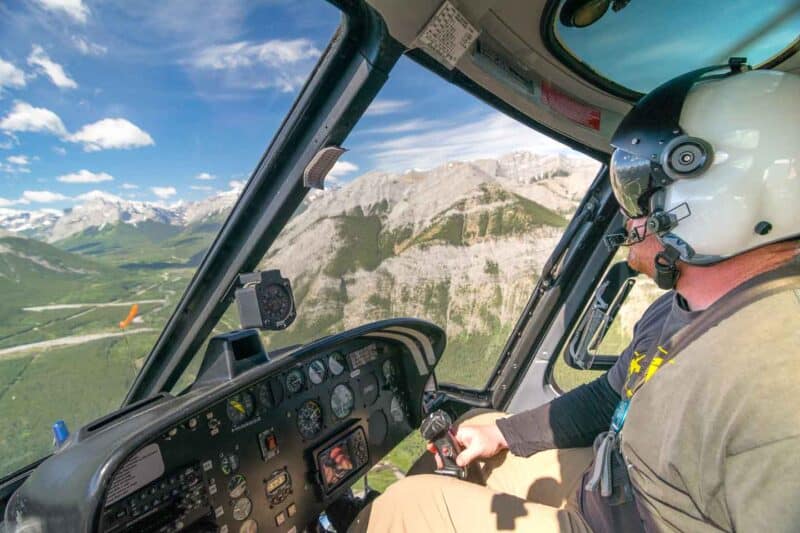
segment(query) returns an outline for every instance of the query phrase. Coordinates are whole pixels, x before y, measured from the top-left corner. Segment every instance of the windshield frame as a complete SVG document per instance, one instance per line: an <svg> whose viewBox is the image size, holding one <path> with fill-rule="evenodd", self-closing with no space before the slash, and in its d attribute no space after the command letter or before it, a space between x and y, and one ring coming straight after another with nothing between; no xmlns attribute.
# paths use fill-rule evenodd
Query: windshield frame
<svg viewBox="0 0 800 533"><path fill-rule="evenodd" d="M636 103L645 93L631 89L603 76L586 63L569 52L561 43L556 34L557 15L560 7L564 0L547 0L540 19L540 35L547 50L562 64L590 84L612 95L623 99L631 103ZM779 52L763 63L753 66L754 69L768 69L775 68L800 51L800 36Z"/></svg>

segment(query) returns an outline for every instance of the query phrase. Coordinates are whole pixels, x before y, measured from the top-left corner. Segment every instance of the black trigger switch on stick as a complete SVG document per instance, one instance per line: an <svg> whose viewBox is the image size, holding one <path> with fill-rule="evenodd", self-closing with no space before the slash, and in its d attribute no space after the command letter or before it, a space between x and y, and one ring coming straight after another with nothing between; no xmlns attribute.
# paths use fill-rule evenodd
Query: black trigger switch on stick
<svg viewBox="0 0 800 533"><path fill-rule="evenodd" d="M449 415L445 412L441 410L437 410L428 415L423 421L420 427L421 434L424 439L433 443L437 449L436 454L441 458L444 468L435 470L436 474L442 474L456 477L460 479L466 479L467 475L467 469L458 466L455 460L458 454L463 450L455 439L452 429L452 421Z"/></svg>

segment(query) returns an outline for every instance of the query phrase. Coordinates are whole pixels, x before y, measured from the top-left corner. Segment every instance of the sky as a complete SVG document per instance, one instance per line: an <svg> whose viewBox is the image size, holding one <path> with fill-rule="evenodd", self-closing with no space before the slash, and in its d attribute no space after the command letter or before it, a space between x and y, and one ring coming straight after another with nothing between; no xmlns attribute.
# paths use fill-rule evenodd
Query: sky
<svg viewBox="0 0 800 533"><path fill-rule="evenodd" d="M0 6L0 208L31 210L70 207L98 191L127 199L171 203L196 200L240 186L247 180L340 21L339 11L325 2L301 0L211 0L132 2L125 0L13 0ZM493 157L513 151L568 152L567 148L497 112L404 57L392 72L389 80L344 145L348 150L328 178L341 184L371 170L397 171L430 168L448 161Z"/></svg>

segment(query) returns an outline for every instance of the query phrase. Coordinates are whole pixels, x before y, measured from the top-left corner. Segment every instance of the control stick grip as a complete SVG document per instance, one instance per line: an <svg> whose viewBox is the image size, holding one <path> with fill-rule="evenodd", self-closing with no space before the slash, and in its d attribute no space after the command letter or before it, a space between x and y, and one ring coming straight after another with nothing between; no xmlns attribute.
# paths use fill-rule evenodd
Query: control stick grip
<svg viewBox="0 0 800 533"><path fill-rule="evenodd" d="M462 450L462 448L455 438L452 428L452 421L449 415L440 409L429 414L423 421L420 427L421 434L424 439L433 443L436 448L436 453L442 461L444 467L434 471L439 474L454 476L460 479L466 479L467 475L467 468L458 466L455 459Z"/></svg>

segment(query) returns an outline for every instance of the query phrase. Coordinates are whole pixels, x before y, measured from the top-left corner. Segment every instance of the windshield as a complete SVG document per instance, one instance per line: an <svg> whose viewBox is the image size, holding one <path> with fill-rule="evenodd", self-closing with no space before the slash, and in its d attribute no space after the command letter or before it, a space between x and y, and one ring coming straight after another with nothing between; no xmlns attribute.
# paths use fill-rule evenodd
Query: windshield
<svg viewBox="0 0 800 533"><path fill-rule="evenodd" d="M325 2L257 3L228 0L150 3L116 2L74 2L2 3L0 12L0 295L0 477L45 455L52 449L51 425L61 418L72 431L119 406L157 337L264 150L338 24L340 14Z"/></svg>
<svg viewBox="0 0 800 533"><path fill-rule="evenodd" d="M615 0L611 2L584 2L593 5L607 6L600 18L585 27L566 27L558 16L554 22L556 38L565 51L603 77L629 89L645 92L682 73L701 67L727 63L730 57L746 57L752 66L763 64L797 42L800 31L800 4L795 0L775 0L768 2L748 0L697 0L681 2L679 7L671 0Z"/></svg>

